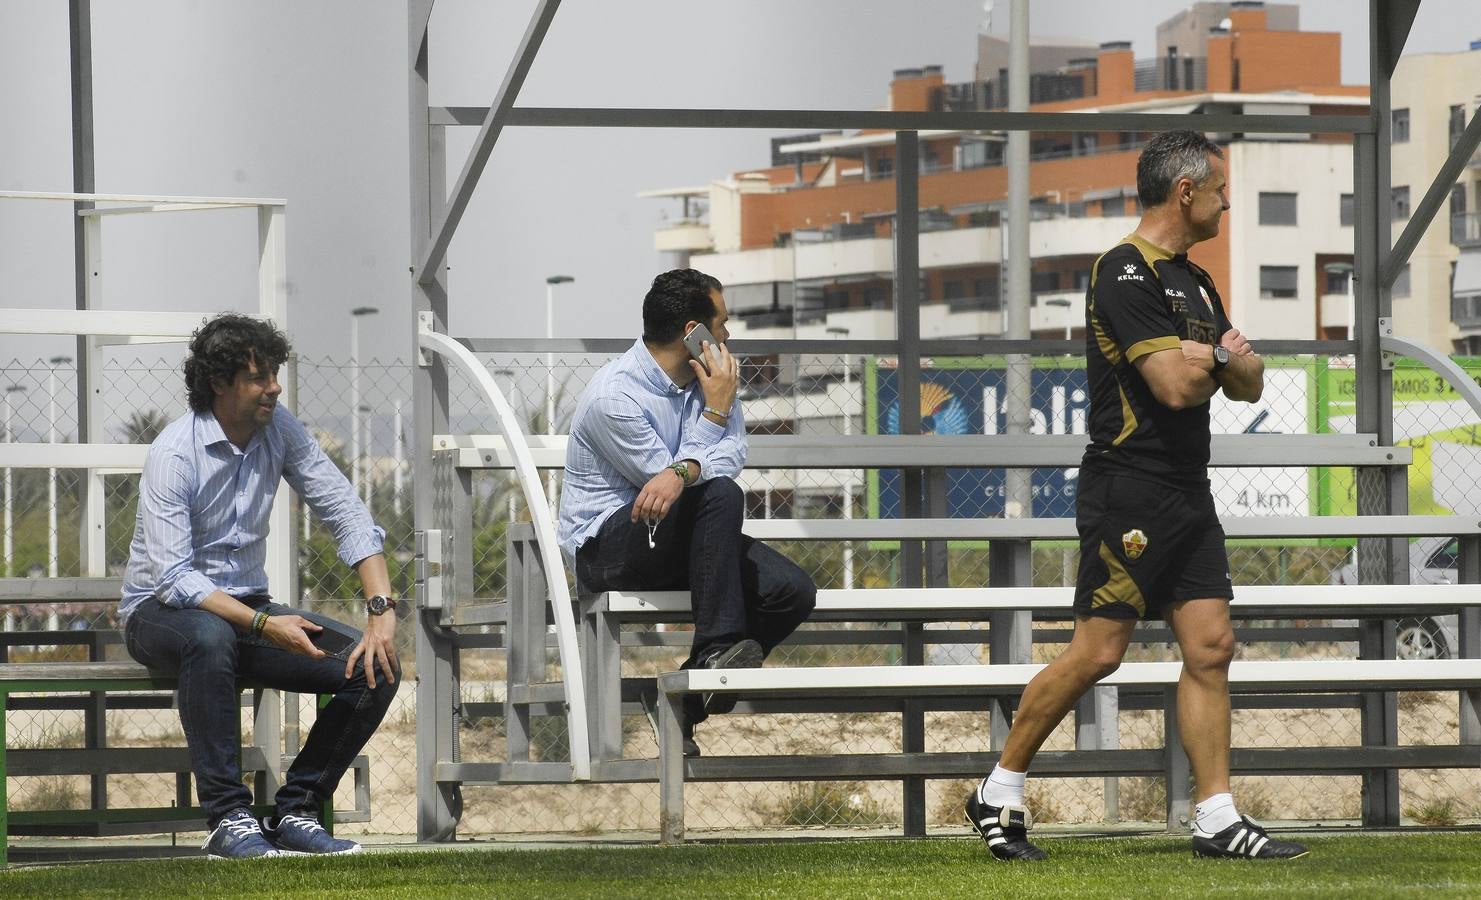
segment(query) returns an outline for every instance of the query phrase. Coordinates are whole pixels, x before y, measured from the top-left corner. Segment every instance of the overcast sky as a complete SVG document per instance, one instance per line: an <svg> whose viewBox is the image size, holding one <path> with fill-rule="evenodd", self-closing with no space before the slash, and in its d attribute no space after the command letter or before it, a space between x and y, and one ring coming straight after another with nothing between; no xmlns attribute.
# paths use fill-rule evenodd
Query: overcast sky
<svg viewBox="0 0 1481 900"><path fill-rule="evenodd" d="M282 198L288 200L289 331L301 353L314 358L347 358L349 309L364 304L383 310L362 331L362 357L407 357L410 346L405 7L395 0L93 0L97 185L100 192ZM521 105L880 108L894 68L942 64L949 82L971 78L981 0L565 0L520 97ZM500 140L450 252L453 333L473 337L536 337L544 334L544 277L571 274L576 283L560 288L555 332L563 337L635 335L641 297L659 262L651 238L665 203L634 196L644 189L697 184L769 160L768 132L509 129ZM110 220L105 227L105 307L138 309L247 309L254 301L255 227L249 214L198 212L152 220ZM2 0L0 15L0 189L64 191L70 186L67 4L61 0ZM432 18L432 103L487 106L524 31L534 0L440 0ZM0 306L72 307L71 236L66 204L0 201ZM1131 39L1138 57L1151 56L1155 24L1188 5L1184 0L1033 0L1033 32L1092 41ZM1481 33L1474 0L1424 0L1407 48L1410 52L1459 51ZM1342 30L1344 81L1366 82L1366 4L1352 0L1307 0L1301 4L1303 30ZM62 339L0 341L3 358L35 359L72 348ZM449 143L449 184L454 180L477 129L457 129ZM1006 31L1008 1L999 0L992 27Z"/></svg>

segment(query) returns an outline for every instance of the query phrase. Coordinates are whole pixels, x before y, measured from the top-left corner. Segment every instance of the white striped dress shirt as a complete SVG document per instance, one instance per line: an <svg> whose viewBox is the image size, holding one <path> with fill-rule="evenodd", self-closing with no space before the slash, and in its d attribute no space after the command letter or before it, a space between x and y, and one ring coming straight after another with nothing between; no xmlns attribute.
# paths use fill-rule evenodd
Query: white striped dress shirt
<svg viewBox="0 0 1481 900"><path fill-rule="evenodd" d="M691 459L700 464L699 481L720 477L736 478L743 470L748 448L739 398L733 402L725 428L702 416L705 402L697 380L682 388L674 384L639 338L628 351L599 370L580 399L572 420L560 502L558 543L569 558L598 531L612 513L635 500L643 484L677 460Z"/></svg>
<svg viewBox="0 0 1481 900"><path fill-rule="evenodd" d="M171 607L197 607L216 589L238 598L268 592L265 564L269 517L280 477L284 479L333 531L340 559L349 566L382 551L384 535L347 480L294 415L278 403L270 423L253 435L244 451L229 440L212 412L189 413L170 423L151 444L140 483L135 527L119 610L123 622L139 604L153 598Z"/></svg>

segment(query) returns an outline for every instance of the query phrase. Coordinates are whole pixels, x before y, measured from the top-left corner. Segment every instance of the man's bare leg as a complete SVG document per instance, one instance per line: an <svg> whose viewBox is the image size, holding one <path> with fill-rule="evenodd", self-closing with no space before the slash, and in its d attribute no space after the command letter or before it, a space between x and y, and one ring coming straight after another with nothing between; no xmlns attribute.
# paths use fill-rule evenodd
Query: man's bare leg
<svg viewBox="0 0 1481 900"><path fill-rule="evenodd" d="M1028 683L998 765L966 800L965 809L967 820L987 844L994 858L1005 861L1041 861L1048 855L1026 838L1031 819L1023 801L1024 773L1042 744L1089 687L1116 669L1124 655L1135 621L1079 616L1069 647Z"/></svg>
<svg viewBox="0 0 1481 900"><path fill-rule="evenodd" d="M1230 792L1229 764L1231 729L1228 671L1234 654L1235 644L1227 599L1194 599L1166 607L1166 616L1182 651L1183 667L1178 686L1178 725L1195 783L1195 802L1201 802L1215 795Z"/></svg>
<svg viewBox="0 0 1481 900"><path fill-rule="evenodd" d="M1003 769L1024 773L1042 744L1084 694L1093 684L1116 670L1124 656L1135 621L1083 616L1078 618L1069 647L1026 685L999 763Z"/></svg>

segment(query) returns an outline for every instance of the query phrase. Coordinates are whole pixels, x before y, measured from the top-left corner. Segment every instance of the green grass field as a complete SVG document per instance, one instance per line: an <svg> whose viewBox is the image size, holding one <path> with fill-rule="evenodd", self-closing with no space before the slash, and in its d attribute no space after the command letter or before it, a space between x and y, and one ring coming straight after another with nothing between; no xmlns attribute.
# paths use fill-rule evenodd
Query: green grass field
<svg viewBox="0 0 1481 900"><path fill-rule="evenodd" d="M1048 838L1044 843L1052 858L1045 863L1008 865L994 862L976 839L813 841L692 845L679 847L615 846L541 850L480 850L368 853L356 857L225 862L190 859L21 868L0 872L0 897L354 897L358 898L535 897L667 898L672 897L798 897L835 899L873 897L1322 897L1481 896L1481 833L1432 833L1309 838L1310 857L1286 863L1194 860L1186 838Z"/></svg>

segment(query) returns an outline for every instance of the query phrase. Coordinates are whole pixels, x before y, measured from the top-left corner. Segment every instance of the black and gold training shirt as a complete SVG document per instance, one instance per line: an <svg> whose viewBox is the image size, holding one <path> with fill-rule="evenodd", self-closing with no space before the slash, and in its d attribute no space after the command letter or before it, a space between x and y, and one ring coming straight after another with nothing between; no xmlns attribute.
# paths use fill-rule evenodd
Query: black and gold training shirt
<svg viewBox="0 0 1481 900"><path fill-rule="evenodd" d="M1142 356L1165 349L1179 349L1184 339L1215 345L1230 325L1210 276L1183 254L1175 255L1133 234L1096 260L1087 292L1087 376L1090 393L1089 440L1083 466L1093 471L1133 474L1161 482L1192 487L1207 486L1210 434L1209 403L1175 412L1159 402L1133 363Z"/></svg>

